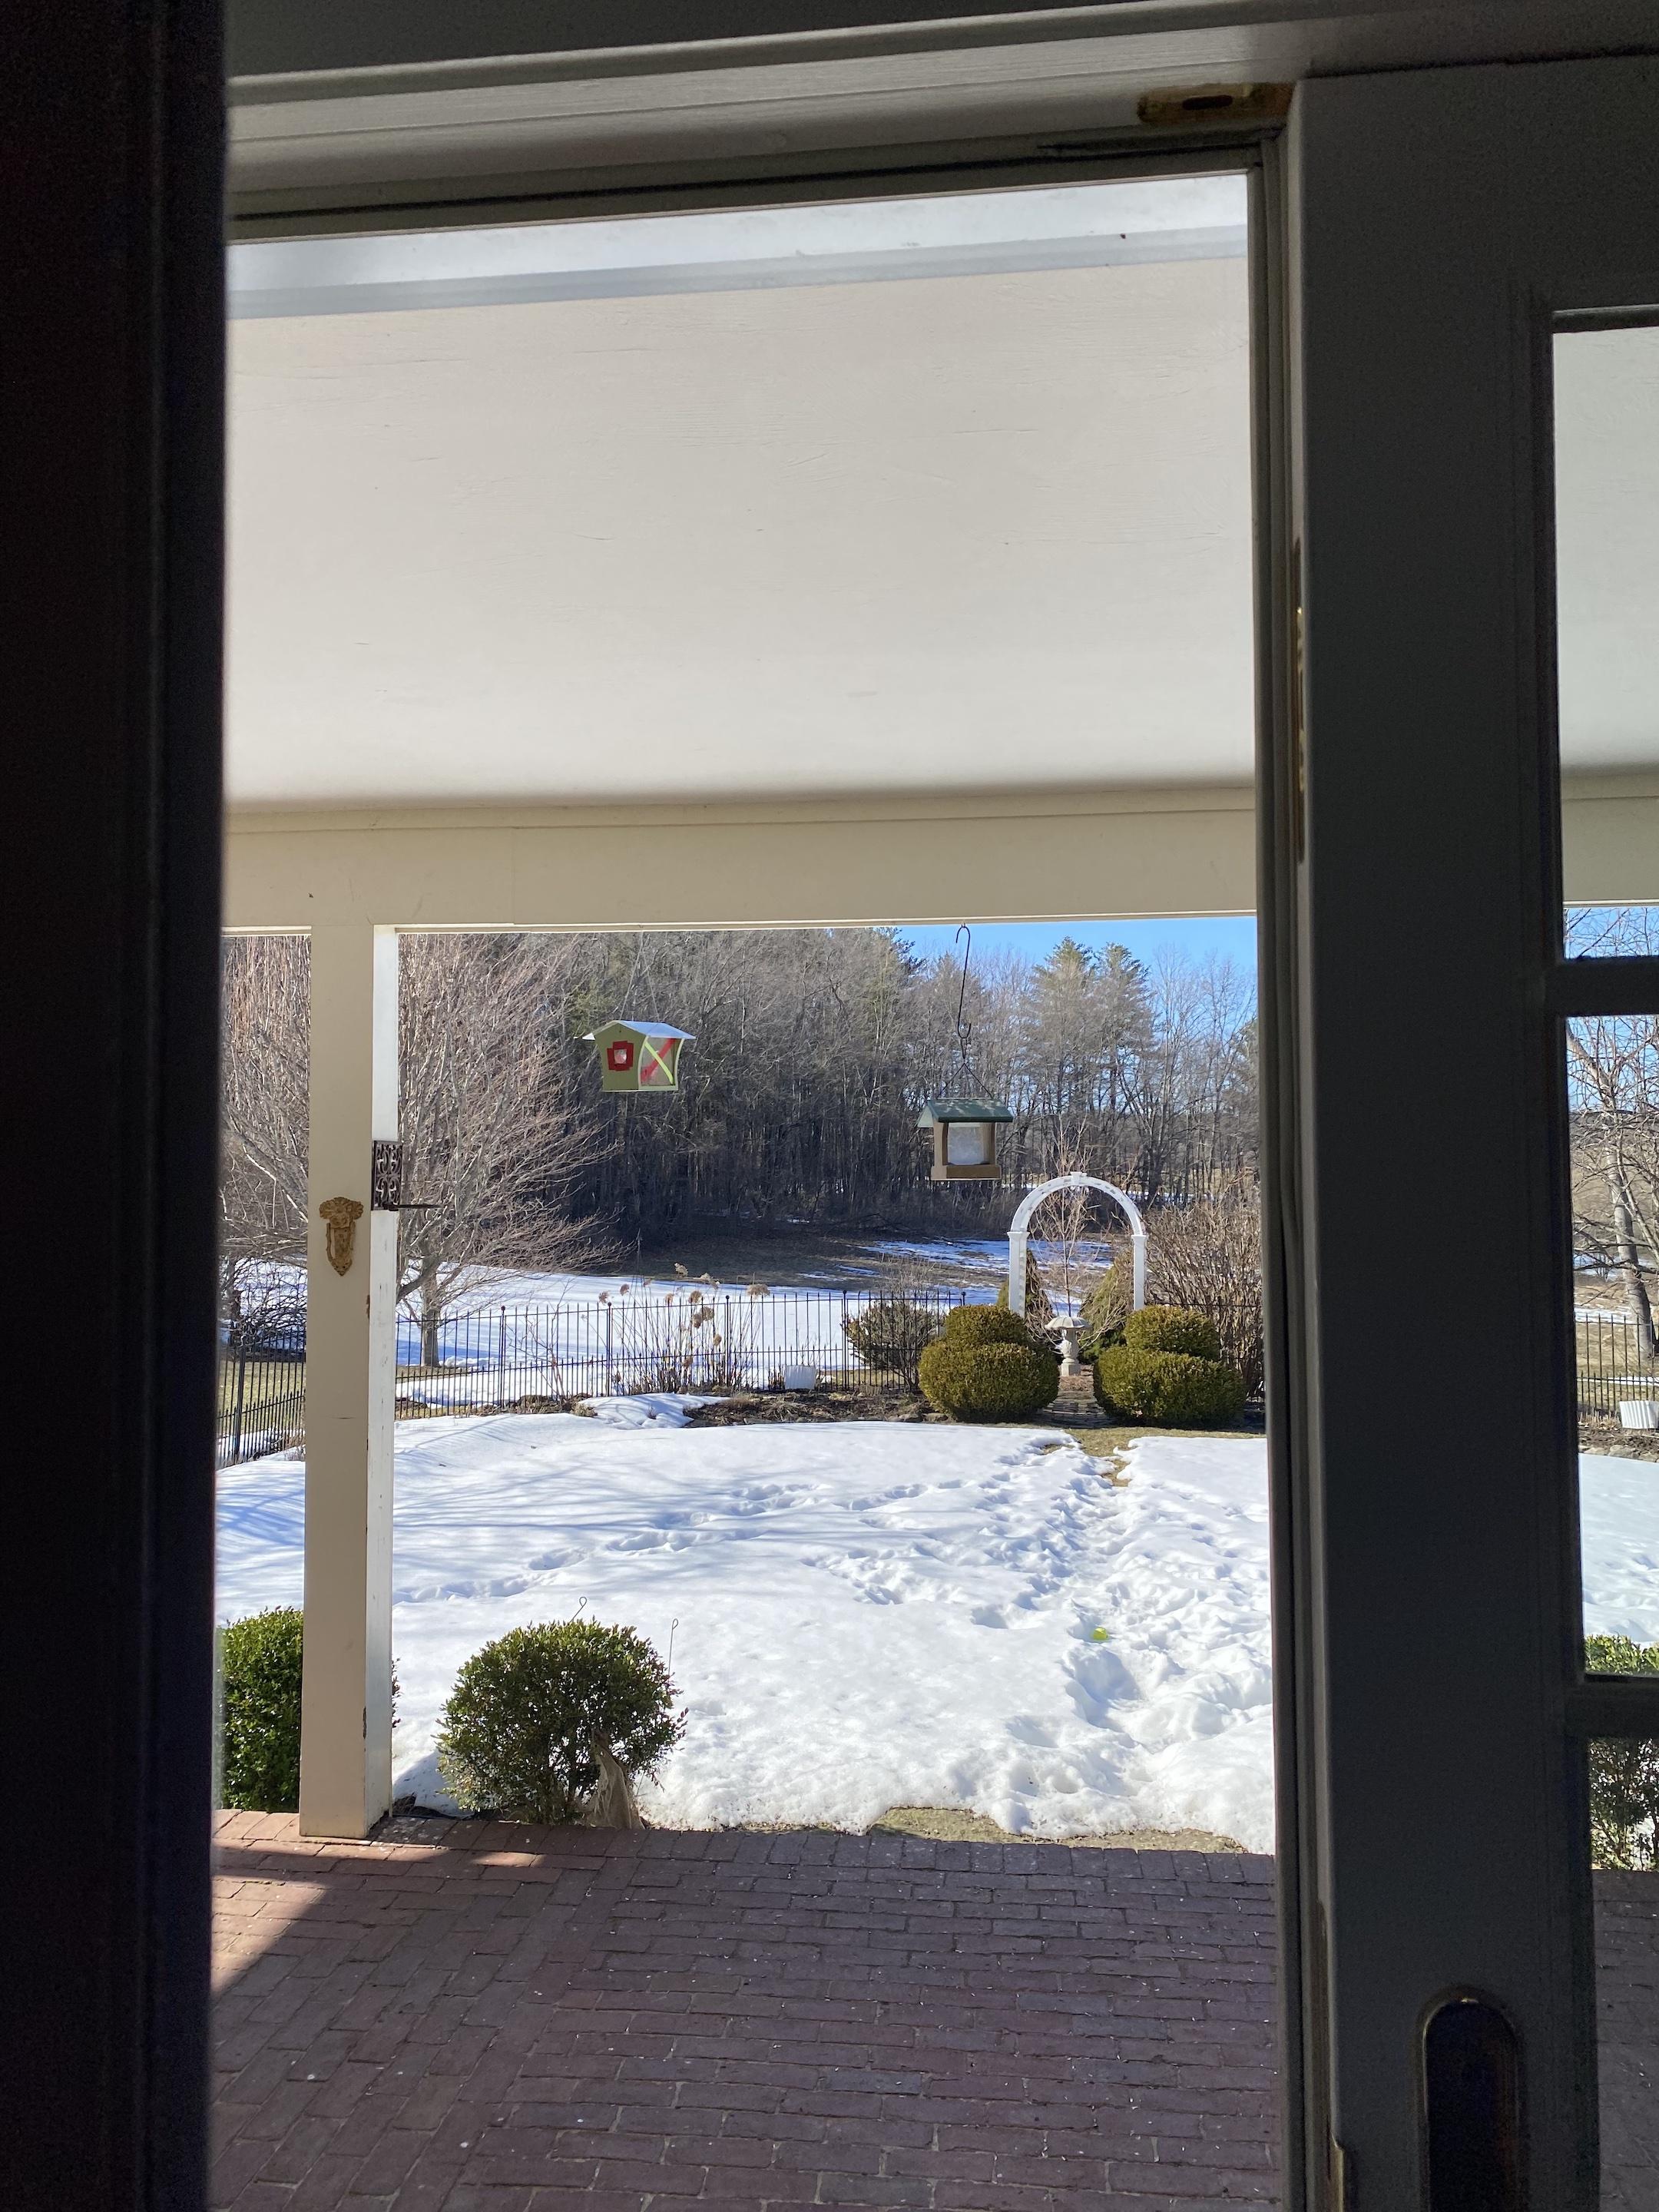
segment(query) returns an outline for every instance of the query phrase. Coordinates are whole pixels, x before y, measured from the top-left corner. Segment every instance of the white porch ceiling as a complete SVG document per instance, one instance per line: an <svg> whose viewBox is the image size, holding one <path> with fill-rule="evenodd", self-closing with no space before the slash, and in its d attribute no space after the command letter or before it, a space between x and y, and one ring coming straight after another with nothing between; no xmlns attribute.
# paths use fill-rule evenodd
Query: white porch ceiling
<svg viewBox="0 0 1659 2212"><path fill-rule="evenodd" d="M1251 734L1248 366L1242 185L1229 179L1163 188L1162 216L1142 187L986 198L947 235L933 211L848 229L848 210L782 216L567 227L565 266L529 265L556 232L476 234L470 263L451 241L328 241L307 267L288 246L237 272L245 318L233 325L228 786L233 804L291 806L780 798L1249 779ZM422 307L422 283L478 302ZM987 269L994 257L1084 264Z"/></svg>
<svg viewBox="0 0 1659 2212"><path fill-rule="evenodd" d="M1252 748L1249 364L1242 186L1215 179L744 215L240 247L233 276L228 787L233 806L291 810L792 800L1248 784ZM1659 763L1653 606L1659 577L1659 333L1574 336L1559 347L1564 754L1575 771Z"/></svg>

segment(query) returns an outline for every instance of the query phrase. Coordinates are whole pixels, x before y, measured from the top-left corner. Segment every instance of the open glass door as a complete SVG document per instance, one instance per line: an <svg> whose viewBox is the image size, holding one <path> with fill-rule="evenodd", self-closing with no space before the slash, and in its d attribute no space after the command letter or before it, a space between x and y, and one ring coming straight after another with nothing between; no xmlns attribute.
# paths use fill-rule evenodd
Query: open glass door
<svg viewBox="0 0 1659 2212"><path fill-rule="evenodd" d="M1287 721L1276 830L1295 896L1275 918L1279 1066L1287 1091L1276 1212L1285 1241L1281 1356L1312 1377L1278 1449L1292 1580L1286 1613L1301 1808L1291 1877L1303 1996L1304 2203L1373 2207L1659 2205L1655 2114L1659 1516L1652 1328L1659 1119L1659 732L1651 677L1659 538L1659 69L1627 60L1315 82L1299 93L1291 143L1291 441L1297 708Z"/></svg>

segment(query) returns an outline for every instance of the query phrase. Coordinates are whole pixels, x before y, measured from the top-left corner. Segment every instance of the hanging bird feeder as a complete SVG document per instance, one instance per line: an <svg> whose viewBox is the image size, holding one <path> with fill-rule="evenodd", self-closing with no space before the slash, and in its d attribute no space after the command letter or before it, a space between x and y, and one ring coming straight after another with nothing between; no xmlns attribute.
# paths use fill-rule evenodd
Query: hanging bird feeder
<svg viewBox="0 0 1659 2212"><path fill-rule="evenodd" d="M596 1043L599 1055L602 1090L606 1092L672 1091L678 1088L678 1060L681 1045L692 1040L692 1034L659 1021L637 1022L618 1018L599 1027L583 1040Z"/></svg>
<svg viewBox="0 0 1659 2212"><path fill-rule="evenodd" d="M967 1097L930 1100L918 1116L917 1128L933 1132L934 1147L930 1178L936 1181L995 1180L1002 1174L997 1153L997 1129L1015 1118L1008 1108L982 1098Z"/></svg>
<svg viewBox="0 0 1659 2212"><path fill-rule="evenodd" d="M963 1095L931 1099L923 1107L916 1122L919 1129L933 1133L933 1152L930 1175L933 1181L998 1180L1003 1171L998 1156L997 1129L1015 1119L1008 1107L971 1093L970 1025L965 1019L965 992L971 952L971 930L964 924L957 932L957 941L966 938L956 1022L963 1086Z"/></svg>

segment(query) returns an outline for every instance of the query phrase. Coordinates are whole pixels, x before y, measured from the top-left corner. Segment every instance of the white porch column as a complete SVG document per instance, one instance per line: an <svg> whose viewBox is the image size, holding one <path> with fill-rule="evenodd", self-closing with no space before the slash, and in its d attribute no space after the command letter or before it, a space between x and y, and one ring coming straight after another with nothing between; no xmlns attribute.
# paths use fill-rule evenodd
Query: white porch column
<svg viewBox="0 0 1659 2212"><path fill-rule="evenodd" d="M371 1145L398 1135L398 945L393 930L356 923L314 927L310 942L308 1240L304 1573L305 1642L300 1808L303 1835L361 1838L391 1806L392 1448L396 1358L397 1212L371 1208Z"/></svg>

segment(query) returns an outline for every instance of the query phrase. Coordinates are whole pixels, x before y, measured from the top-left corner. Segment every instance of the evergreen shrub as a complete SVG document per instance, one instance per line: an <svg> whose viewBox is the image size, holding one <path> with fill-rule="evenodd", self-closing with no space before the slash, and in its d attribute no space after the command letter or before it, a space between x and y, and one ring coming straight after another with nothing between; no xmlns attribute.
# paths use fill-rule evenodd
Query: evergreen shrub
<svg viewBox="0 0 1659 2212"><path fill-rule="evenodd" d="M1012 1312L1005 1304L963 1305L951 1309L945 1316L943 1327L943 1342L955 1350L966 1351L996 1345L1006 1345L1039 1349L1039 1339L1024 1317Z"/></svg>
<svg viewBox="0 0 1659 2212"><path fill-rule="evenodd" d="M226 1808L289 1813L298 1809L303 1640L302 1613L299 1608L273 1608L229 1624L221 1633L222 1759L222 1803Z"/></svg>
<svg viewBox="0 0 1659 2212"><path fill-rule="evenodd" d="M1176 1352L1139 1350L1121 1342L1104 1349L1094 1362L1095 1395L1103 1408L1124 1421L1181 1428L1229 1426L1238 1419L1245 1400L1244 1385L1236 1370L1222 1363Z"/></svg>
<svg viewBox="0 0 1659 2212"><path fill-rule="evenodd" d="M951 1343L947 1331L946 1340L928 1347L920 1357L920 1380L924 1393L937 1409L958 1422L1013 1420L1028 1418L1053 1401L1059 1390L1059 1358L1028 1340Z"/></svg>
<svg viewBox="0 0 1659 2212"><path fill-rule="evenodd" d="M1659 1869L1659 1739L1593 1739L1588 1746L1589 1787L1592 1863L1600 1868L1643 1871ZM1659 1644L1643 1646L1622 1636L1587 1638L1584 1663L1591 1673L1659 1674Z"/></svg>
<svg viewBox="0 0 1659 2212"><path fill-rule="evenodd" d="M1092 1358L1099 1350L1121 1340L1122 1327L1132 1306L1133 1285L1130 1256L1126 1250L1086 1293L1079 1310L1081 1349L1085 1358Z"/></svg>
<svg viewBox="0 0 1659 2212"><path fill-rule="evenodd" d="M661 1657L638 1632L578 1619L519 1628L483 1647L463 1665L441 1719L436 1756L445 1787L463 1811L492 1813L549 1825L572 1820L599 1778L593 1746L605 1744L629 1776L652 1771L684 1735L684 1717L673 1712L674 1686Z"/></svg>
<svg viewBox="0 0 1659 2212"><path fill-rule="evenodd" d="M1212 1363L1222 1360L1222 1347L1216 1326L1206 1315L1195 1310L1169 1305L1150 1304L1126 1315L1121 1326L1121 1342L1134 1352L1176 1353Z"/></svg>

